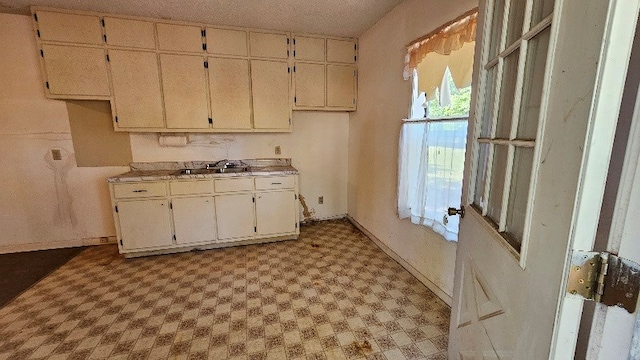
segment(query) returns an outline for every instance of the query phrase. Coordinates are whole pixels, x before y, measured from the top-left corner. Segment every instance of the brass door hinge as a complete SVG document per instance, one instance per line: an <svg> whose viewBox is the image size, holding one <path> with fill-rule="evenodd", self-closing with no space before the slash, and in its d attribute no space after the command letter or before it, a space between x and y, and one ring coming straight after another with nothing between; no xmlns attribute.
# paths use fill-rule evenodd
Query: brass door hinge
<svg viewBox="0 0 640 360"><path fill-rule="evenodd" d="M619 306L631 313L635 313L640 287L640 265L630 260L622 258L607 252L573 251L572 259L567 288L567 292L585 299L602 303L608 306Z"/></svg>

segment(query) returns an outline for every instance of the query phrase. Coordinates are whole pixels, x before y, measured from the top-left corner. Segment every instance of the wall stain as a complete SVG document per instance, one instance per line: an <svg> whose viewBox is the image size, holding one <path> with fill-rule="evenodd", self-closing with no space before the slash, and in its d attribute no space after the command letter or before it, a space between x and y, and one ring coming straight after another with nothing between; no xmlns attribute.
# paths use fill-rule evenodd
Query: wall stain
<svg viewBox="0 0 640 360"><path fill-rule="evenodd" d="M298 198L303 208L303 213L304 219L305 221L312 220L312 217L316 210L312 209L310 211L305 201L305 199L303 195L299 194Z"/></svg>

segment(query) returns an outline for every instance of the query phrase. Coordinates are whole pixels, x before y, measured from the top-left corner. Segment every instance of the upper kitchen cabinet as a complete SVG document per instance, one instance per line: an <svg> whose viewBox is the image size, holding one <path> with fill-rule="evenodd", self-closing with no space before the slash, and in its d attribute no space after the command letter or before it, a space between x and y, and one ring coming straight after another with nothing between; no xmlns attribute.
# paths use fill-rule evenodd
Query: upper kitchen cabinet
<svg viewBox="0 0 640 360"><path fill-rule="evenodd" d="M251 130L252 126L251 121L251 91L249 67L249 61L245 59L208 57L210 99L212 128L231 131L236 130Z"/></svg>
<svg viewBox="0 0 640 360"><path fill-rule="evenodd" d="M166 127L170 129L209 129L209 115L206 70L206 64L201 56L176 54L160 54L160 65L165 113Z"/></svg>
<svg viewBox="0 0 640 360"><path fill-rule="evenodd" d="M356 71L354 66L344 65L336 65L328 64L326 68L327 73L326 90L326 101L327 107L342 109L349 109L355 107L356 97Z"/></svg>
<svg viewBox="0 0 640 360"><path fill-rule="evenodd" d="M355 64L357 57L356 53L357 51L357 46L355 40L341 40L328 38L327 41L327 62L334 63L340 63Z"/></svg>
<svg viewBox="0 0 640 360"><path fill-rule="evenodd" d="M248 55L247 32L243 30L220 29L207 27L205 32L206 36L206 47L207 53L222 56L236 56L245 57Z"/></svg>
<svg viewBox="0 0 640 360"><path fill-rule="evenodd" d="M159 50L164 51L172 51L185 52L200 53L204 50L203 39L203 29L199 26L184 25L178 24L157 23L156 26Z"/></svg>
<svg viewBox="0 0 640 360"><path fill-rule="evenodd" d="M289 39L287 33L265 33L253 31L249 33L250 43L250 56L253 58L259 57L260 58L285 59L289 59Z"/></svg>
<svg viewBox="0 0 640 360"><path fill-rule="evenodd" d="M357 46L355 40L349 39L325 38L310 36L293 35L294 60L294 71L293 75L294 93L293 110L356 111L356 98L357 72L355 66Z"/></svg>
<svg viewBox="0 0 640 360"><path fill-rule="evenodd" d="M100 17L96 15L88 15L40 10L34 10L33 13L37 28L37 34L40 40L94 45L103 45L103 38Z"/></svg>
<svg viewBox="0 0 640 360"><path fill-rule="evenodd" d="M156 49L155 33L153 22L147 21L136 20L111 17L104 17L103 21L105 32L105 40L108 46L122 47L126 47L142 49Z"/></svg>
<svg viewBox="0 0 640 360"><path fill-rule="evenodd" d="M302 36L295 36L293 39L293 45L294 49L293 56L296 61L310 61L325 62L325 38Z"/></svg>
<svg viewBox="0 0 640 360"><path fill-rule="evenodd" d="M110 59L109 64L114 97L111 102L116 130L139 129L161 129L165 127L159 69L157 55L153 52L126 50L109 50Z"/></svg>
<svg viewBox="0 0 640 360"><path fill-rule="evenodd" d="M253 124L255 129L260 129L266 131L287 131L291 129L291 107L289 91L290 85L290 69L286 61L275 61L259 60L251 59L251 78L253 101Z"/></svg>
<svg viewBox="0 0 640 360"><path fill-rule="evenodd" d="M67 45L41 44L41 59L43 64L46 90L49 97L61 99L105 99L109 97L110 93L105 50L101 48L69 46Z"/></svg>

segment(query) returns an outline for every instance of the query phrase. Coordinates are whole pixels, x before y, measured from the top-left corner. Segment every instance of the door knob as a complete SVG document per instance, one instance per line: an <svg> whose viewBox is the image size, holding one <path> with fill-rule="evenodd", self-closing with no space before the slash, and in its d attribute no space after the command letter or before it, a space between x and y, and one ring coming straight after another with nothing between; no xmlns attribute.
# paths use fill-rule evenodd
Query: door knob
<svg viewBox="0 0 640 360"><path fill-rule="evenodd" d="M448 215L451 216L460 215L461 218L464 218L465 213L465 209L463 205L461 205L459 210L453 207L449 207L447 211Z"/></svg>

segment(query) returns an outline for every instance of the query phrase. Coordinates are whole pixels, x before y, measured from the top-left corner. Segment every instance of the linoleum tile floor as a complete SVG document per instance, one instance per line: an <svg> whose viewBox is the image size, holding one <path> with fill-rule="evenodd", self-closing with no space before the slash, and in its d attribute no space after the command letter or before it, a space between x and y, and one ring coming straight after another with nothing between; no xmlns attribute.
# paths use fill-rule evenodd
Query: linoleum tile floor
<svg viewBox="0 0 640 360"><path fill-rule="evenodd" d="M445 359L450 308L345 219L313 223L302 227L299 240L124 260L114 245L91 247L45 278L0 310L0 359L83 359L98 358L131 359L161 358L190 359Z"/></svg>

